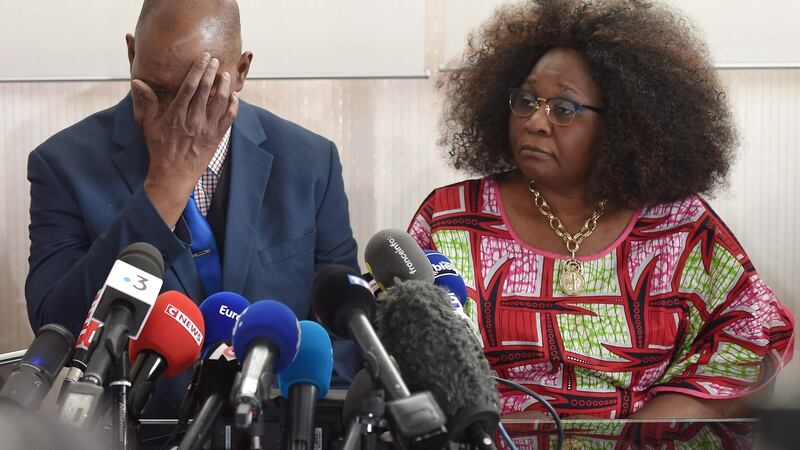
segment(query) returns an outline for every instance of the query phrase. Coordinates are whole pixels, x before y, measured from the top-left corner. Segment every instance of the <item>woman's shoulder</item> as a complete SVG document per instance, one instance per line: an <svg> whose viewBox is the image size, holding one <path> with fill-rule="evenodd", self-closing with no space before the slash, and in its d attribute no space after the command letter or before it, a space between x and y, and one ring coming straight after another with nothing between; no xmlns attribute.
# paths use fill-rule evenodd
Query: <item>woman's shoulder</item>
<svg viewBox="0 0 800 450"><path fill-rule="evenodd" d="M676 226L696 222L709 209L708 203L697 194L694 194L679 200L664 202L645 206L641 213L640 218L645 219L658 219L664 226L669 225Z"/></svg>
<svg viewBox="0 0 800 450"><path fill-rule="evenodd" d="M433 195L448 195L452 193L465 192L463 193L478 192L483 190L486 183L493 181L493 177L489 176L484 177L467 179L435 188L431 193Z"/></svg>
<svg viewBox="0 0 800 450"><path fill-rule="evenodd" d="M462 212L466 213L470 212L476 208L478 204L493 203L490 198L486 199L487 195L491 196L495 189L496 183L492 175L480 178L467 179L436 188L430 192L422 204L421 209L425 208L432 212L438 213L445 212L455 214Z"/></svg>
<svg viewBox="0 0 800 450"><path fill-rule="evenodd" d="M721 245L734 255L740 258L744 257L744 251L736 238L729 228L703 197L696 193L679 200L650 205L643 208L636 227L637 232L654 235L665 233L685 232L689 234L688 239L706 237L711 237L713 242Z"/></svg>
<svg viewBox="0 0 800 450"><path fill-rule="evenodd" d="M434 189L425 199L415 213L408 228L409 232L423 248L432 248L430 243L431 235L435 228L470 219L466 217L477 211L492 212L492 208L497 209L495 184L493 176L464 180Z"/></svg>
<svg viewBox="0 0 800 450"><path fill-rule="evenodd" d="M724 225L719 217L713 210L707 201L698 194L693 194L680 200L664 202L645 206L641 210L639 217L639 223L637 228L643 228L650 232L692 228L711 225Z"/></svg>

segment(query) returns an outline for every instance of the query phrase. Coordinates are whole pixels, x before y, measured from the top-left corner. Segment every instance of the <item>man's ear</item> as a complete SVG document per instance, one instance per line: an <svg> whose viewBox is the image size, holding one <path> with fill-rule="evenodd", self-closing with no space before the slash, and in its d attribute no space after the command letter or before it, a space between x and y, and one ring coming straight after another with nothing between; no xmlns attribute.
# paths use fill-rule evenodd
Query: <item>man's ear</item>
<svg viewBox="0 0 800 450"><path fill-rule="evenodd" d="M253 57L253 52L246 51L241 55L236 67L237 67L237 72L236 77L232 80L233 82L232 90L236 92L240 92L242 90L244 82L249 72Z"/></svg>
<svg viewBox="0 0 800 450"><path fill-rule="evenodd" d="M128 32L125 36L126 41L128 58L130 66L132 67L135 55L135 45L134 36Z"/></svg>

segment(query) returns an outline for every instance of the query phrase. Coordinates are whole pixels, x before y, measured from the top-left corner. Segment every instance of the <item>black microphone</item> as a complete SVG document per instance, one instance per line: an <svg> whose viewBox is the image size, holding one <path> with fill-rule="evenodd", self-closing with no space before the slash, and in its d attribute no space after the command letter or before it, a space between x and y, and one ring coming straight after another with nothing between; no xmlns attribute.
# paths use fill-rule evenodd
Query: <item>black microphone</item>
<svg viewBox="0 0 800 450"><path fill-rule="evenodd" d="M376 397L376 390L372 378L367 369L361 369L355 375L347 391L342 407L342 422L346 427L351 421L354 418L365 410L365 403L370 401Z"/></svg>
<svg viewBox="0 0 800 450"><path fill-rule="evenodd" d="M178 450L195 450L201 448L213 430L215 422L222 413L224 408L228 403L228 398L237 373L239 372L239 365L233 352L233 347L226 342L222 342L208 349L208 355L201 363L197 370L197 382L194 395L198 402L202 402L196 417L181 441Z"/></svg>
<svg viewBox="0 0 800 450"><path fill-rule="evenodd" d="M346 266L333 264L323 267L314 277L311 288L312 308L323 325L335 335L356 340L364 352L366 360L373 365L372 369L378 376L391 398L406 398L410 394L396 367L392 363L389 356L371 324L375 314L376 302L367 282L360 277L358 273Z"/></svg>
<svg viewBox="0 0 800 450"><path fill-rule="evenodd" d="M163 282L164 261L160 252L152 245L142 242L138 242L130 245L123 250L113 266L99 295L100 299L95 310L93 318L103 323L102 331L91 352L82 381L68 385L59 415L61 422L81 427L94 420L100 400L103 396L103 386L105 378L113 365L117 363L127 346L129 338L137 338L155 302Z"/></svg>
<svg viewBox="0 0 800 450"><path fill-rule="evenodd" d="M71 361L68 365L68 369L63 382L59 396L59 404L62 403L67 391L67 387L72 383L80 381L85 371L92 349L92 343L99 334L103 324L93 318L94 312L100 299L101 290L96 293L82 328L75 342L74 348Z"/></svg>
<svg viewBox="0 0 800 450"><path fill-rule="evenodd" d="M453 313L447 293L442 289L429 283L411 280L406 282L400 282L383 294L383 301L378 309L377 328L380 336L395 357L408 382L410 388L414 390L430 390L439 402L447 417L447 425L452 441L474 445L481 449L494 449L491 433L499 422L499 396L492 380L490 368L479 344Z"/></svg>
<svg viewBox="0 0 800 450"><path fill-rule="evenodd" d="M373 276L370 272L366 272L361 275L361 278L365 280L368 284L371 291L377 298L382 291L380 286Z"/></svg>
<svg viewBox="0 0 800 450"><path fill-rule="evenodd" d="M362 369L354 376L342 406L342 422L346 431L341 449L346 450L363 448L368 449L376 448L378 437L386 431L386 421L384 417L386 405L381 392L376 387L372 376L367 369Z"/></svg>
<svg viewBox="0 0 800 450"><path fill-rule="evenodd" d="M289 400L287 415L288 427L285 439L285 447L289 450L312 450L314 446L314 431L317 399L325 398L330 387L333 365L333 354L331 340L326 330L316 322L305 320L300 322L301 334L300 345L297 356L290 366L278 374L278 385L283 396Z"/></svg>
<svg viewBox="0 0 800 450"><path fill-rule="evenodd" d="M434 279L434 272L428 259L422 250L410 235L404 231L393 229L386 229L375 234L368 243L365 250L365 262L368 269L380 287L384 290L394 285L396 277L402 280L420 280L432 283Z"/></svg>
<svg viewBox="0 0 800 450"><path fill-rule="evenodd" d="M311 288L312 308L324 326L338 336L355 339L364 352L364 358L372 375L378 379L392 401L387 406L396 427L402 436L411 440L411 448L440 448L446 441L446 432L444 428L444 418L441 410L429 393L420 393L412 395L372 326L371 320L375 312L376 302L367 282L361 278L358 273L344 265L329 265L324 267L315 275ZM430 272L430 265L423 253L422 259Z"/></svg>
<svg viewBox="0 0 800 450"><path fill-rule="evenodd" d="M74 337L65 327L57 324L47 324L39 329L34 340L5 383L0 391L0 400L9 401L31 412L38 410L44 398L49 391L55 378L64 366L71 355Z"/></svg>
<svg viewBox="0 0 800 450"><path fill-rule="evenodd" d="M222 291L211 295L202 302L199 307L205 326L205 334L203 342L201 362L195 366L190 383L180 407L177 425L165 444L171 443L195 413L196 405L201 404L200 413L193 424L182 441L183 448L195 448L205 442L212 427L221 413L231 390L235 375L240 369L231 345L232 331L239 316L251 303L245 298L233 292ZM198 420L202 415L203 421Z"/></svg>

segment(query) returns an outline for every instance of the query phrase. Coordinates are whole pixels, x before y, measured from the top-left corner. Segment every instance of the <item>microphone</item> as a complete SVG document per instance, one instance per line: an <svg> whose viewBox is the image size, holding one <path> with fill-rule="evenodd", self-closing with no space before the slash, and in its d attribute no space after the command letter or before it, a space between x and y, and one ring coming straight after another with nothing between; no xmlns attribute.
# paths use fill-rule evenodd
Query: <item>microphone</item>
<svg viewBox="0 0 800 450"><path fill-rule="evenodd" d="M414 281L400 282L383 294L384 300L378 311L377 324L379 334L397 360L412 389L429 389L440 403L447 418L447 425L452 441L474 445L482 449L495 449L490 433L499 424L499 399L497 391L490 378L491 371L479 345L453 315L445 292L440 288L427 283Z"/></svg>
<svg viewBox="0 0 800 450"><path fill-rule="evenodd" d="M94 419L99 402L104 393L103 386L104 380L112 365L118 363L121 355L127 346L129 338L137 338L151 311L163 283L164 261L159 251L151 245L143 242L139 242L130 245L123 250L111 270L103 287L100 291L97 306L92 317L104 324L97 343L93 345L85 373L80 382L70 384L67 388L59 415L61 421L81 428Z"/></svg>
<svg viewBox="0 0 800 450"><path fill-rule="evenodd" d="M330 385L333 367L333 353L331 340L326 330L316 322L306 320L300 321L301 341L297 356L291 365L278 374L278 385L283 396L289 400L287 413L288 429L286 440L286 448L290 450L312 450L314 446L314 429L317 398L322 399L327 395Z"/></svg>
<svg viewBox="0 0 800 450"><path fill-rule="evenodd" d="M475 337L483 348L483 342L480 332L475 324L463 309L467 299L467 293L464 281L456 269L453 263L443 254L437 251L431 250L425 250L425 254L431 264L434 274L434 284L444 289L447 293L453 311L458 318L467 326L469 330Z"/></svg>
<svg viewBox="0 0 800 450"><path fill-rule="evenodd" d="M194 423L205 424L198 419L205 420L210 428L220 415L230 393L235 375L240 369L230 345L233 327L241 312L249 306L250 302L238 293L223 291L211 295L202 302L199 308L206 326L204 340L201 352L202 360L195 368L185 396L181 404L178 424L168 441L172 441L177 435L178 430L187 424L197 404L202 403L199 414ZM206 430L204 426L193 424L181 442L182 448L196 448L205 441L211 429Z"/></svg>
<svg viewBox="0 0 800 450"><path fill-rule="evenodd" d="M92 317L100 299L100 291L98 291L93 300L88 313L78 337L75 342L72 355L72 359L64 379L59 396L59 403L62 403L68 387L71 383L79 382L83 375L90 355L92 343L101 330L102 324Z"/></svg>
<svg viewBox="0 0 800 450"><path fill-rule="evenodd" d="M146 242L137 242L125 248L113 266L104 286L101 290L100 299L92 317L104 324L96 349L92 351L83 380L102 386L105 377L112 364L121 354L129 338L137 339L151 311L163 283L164 261L159 250Z"/></svg>
<svg viewBox="0 0 800 450"><path fill-rule="evenodd" d="M138 339L129 341L129 357L132 365L131 374L131 389L128 396L128 408L132 418L138 418L144 410L155 388L155 382L160 376L171 377L179 374L187 369L198 360L205 330L204 320L199 309L191 299L177 291L168 291L158 296L149 318Z"/></svg>
<svg viewBox="0 0 800 450"><path fill-rule="evenodd" d="M374 385L373 378L367 369L361 369L354 377L348 390L342 406L342 422L346 430L342 449L375 448L378 437L386 431L386 420L384 419L386 404L383 398L382 391L378 391Z"/></svg>
<svg viewBox="0 0 800 450"><path fill-rule="evenodd" d="M38 410L44 398L50 390L52 383L70 357L74 340L74 336L63 326L56 324L47 324L39 329L35 338L0 390L0 400L9 401L31 412Z"/></svg>
<svg viewBox="0 0 800 450"><path fill-rule="evenodd" d="M433 283L438 286L442 287L448 294L454 309L463 307L466 302L467 296L466 287L464 281L449 258L440 252L432 250L425 250L424 253L431 264L434 275Z"/></svg>
<svg viewBox="0 0 800 450"><path fill-rule="evenodd" d="M394 285L395 279L408 280L412 279L433 282L433 271L430 264L419 246L409 234L403 231L395 229L386 229L375 234L369 241L365 250L365 261L367 268L381 288L385 290Z"/></svg>
<svg viewBox="0 0 800 450"><path fill-rule="evenodd" d="M371 320L375 313L376 302L367 282L349 267L333 264L324 267L315 275L311 288L312 309L326 328L341 337L354 338L362 349L370 371L373 377L377 378L392 400L387 406L394 421L402 436L411 439L413 448L440 448L447 441L443 425L444 418L441 410L429 394L423 393L412 396L371 324ZM422 272L421 267L427 267L430 271L430 266L424 258L425 266L421 266L415 271Z"/></svg>
<svg viewBox="0 0 800 450"><path fill-rule="evenodd" d="M180 443L178 450L195 450L200 448L213 430L214 424L225 406L236 376L239 371L239 366L233 351L233 347L226 342L220 342L208 349L206 358L202 361L196 370L197 384L192 395L203 402L199 411Z"/></svg>
<svg viewBox="0 0 800 450"><path fill-rule="evenodd" d="M240 294L224 291L211 295L202 302L199 308L206 325L206 335L202 350L203 357L207 356L208 351L215 349L219 343L224 342L230 343L233 328L239 316L251 303Z"/></svg>
<svg viewBox="0 0 800 450"><path fill-rule="evenodd" d="M361 274L361 278L365 280L368 284L370 289L373 294L377 298L382 291L380 286L369 271L365 273Z"/></svg>
<svg viewBox="0 0 800 450"><path fill-rule="evenodd" d="M362 369L357 372L353 378L342 405L342 423L346 426L358 415L365 409L365 403L376 397L376 392L372 377L367 369Z"/></svg>
<svg viewBox="0 0 800 450"><path fill-rule="evenodd" d="M245 354L240 375L237 380L232 397L235 413L235 423L238 428L245 429L261 414L263 402L268 398L272 383L272 374L282 371L293 361L297 353L300 341L300 327L295 314L284 304L271 300L263 300L250 305L239 317L234 327L232 339L234 352L239 360Z"/></svg>

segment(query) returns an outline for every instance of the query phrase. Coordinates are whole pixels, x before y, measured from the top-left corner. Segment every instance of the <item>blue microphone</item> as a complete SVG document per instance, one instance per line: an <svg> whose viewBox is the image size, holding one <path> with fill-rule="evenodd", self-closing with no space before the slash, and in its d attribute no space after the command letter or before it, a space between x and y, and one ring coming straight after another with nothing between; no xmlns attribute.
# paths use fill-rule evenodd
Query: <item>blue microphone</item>
<svg viewBox="0 0 800 450"><path fill-rule="evenodd" d="M431 250L425 250L425 253L432 266L434 273L434 284L442 288L447 292L449 300L455 314L464 322L468 329L482 347L484 346L480 332L475 324L469 316L464 312L463 307L467 299L466 287L463 279L460 275L451 261L443 254L437 251Z"/></svg>
<svg viewBox="0 0 800 450"><path fill-rule="evenodd" d="M434 273L434 284L443 288L448 292L451 299L457 301L459 306L463 307L467 298L465 283L453 264L445 255L437 251L431 250L425 250L425 253L432 266ZM453 305L454 309L458 306Z"/></svg>
<svg viewBox="0 0 800 450"><path fill-rule="evenodd" d="M237 428L244 429L251 424L254 417L261 414L264 401L268 398L273 379L272 374L280 372L289 366L296 357L300 341L300 328L298 320L290 308L279 302L271 300L262 300L251 305L242 312L235 324L232 339L234 352L242 365L241 375L237 380L232 397Z"/></svg>
<svg viewBox="0 0 800 450"><path fill-rule="evenodd" d="M278 374L278 384L283 396L289 400L287 412L288 429L285 440L287 444L286 448L290 450L306 450L314 448L314 432L316 405L317 400L325 397L329 391L333 365L332 343L327 331L316 322L305 320L300 322L301 334L302 338L296 359L290 366Z"/></svg>
<svg viewBox="0 0 800 450"><path fill-rule="evenodd" d="M205 299L199 307L203 317L206 329L205 340L203 344L202 353L203 358L207 356L208 351L213 350L219 343L231 340L233 328L239 315L251 304L246 298L236 293L223 291L212 295Z"/></svg>

